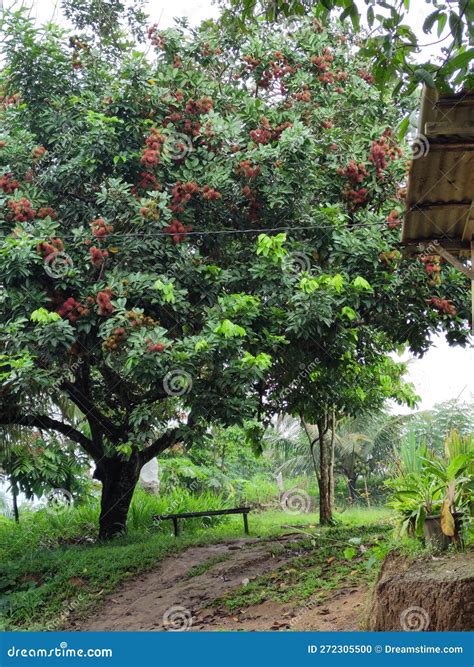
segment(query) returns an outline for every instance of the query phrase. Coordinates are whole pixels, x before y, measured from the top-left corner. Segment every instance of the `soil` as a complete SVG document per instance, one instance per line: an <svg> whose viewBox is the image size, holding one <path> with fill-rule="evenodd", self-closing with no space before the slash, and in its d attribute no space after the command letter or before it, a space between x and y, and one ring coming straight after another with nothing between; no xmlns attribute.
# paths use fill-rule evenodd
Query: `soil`
<svg viewBox="0 0 474 667"><path fill-rule="evenodd" d="M288 534L272 540L242 539L211 545L190 548L176 556L166 558L156 569L130 581L104 599L94 616L84 621L73 619L68 630L87 631L155 631L186 629L195 631L244 630L248 631L283 630L359 630L367 596L367 587L334 589L326 592L326 598L322 599L320 594L303 602L286 603L269 601L232 612L211 606L213 601L262 575L270 572L296 556L290 545L300 540L300 534ZM202 570L192 570L200 565Z"/></svg>
<svg viewBox="0 0 474 667"><path fill-rule="evenodd" d="M369 624L370 630L381 631L463 631L474 630L474 551L419 559L413 562L396 553L389 554L382 567L375 589Z"/></svg>

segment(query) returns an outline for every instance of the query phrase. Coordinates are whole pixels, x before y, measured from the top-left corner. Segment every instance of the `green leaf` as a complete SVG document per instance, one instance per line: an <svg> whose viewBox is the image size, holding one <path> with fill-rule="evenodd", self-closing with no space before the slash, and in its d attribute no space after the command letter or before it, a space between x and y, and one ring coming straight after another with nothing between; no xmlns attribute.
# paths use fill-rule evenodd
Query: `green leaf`
<svg viewBox="0 0 474 667"><path fill-rule="evenodd" d="M31 313L30 320L36 323L43 324L49 324L53 322L57 321L61 319L61 317L58 313L49 311L44 308L39 308Z"/></svg>
<svg viewBox="0 0 474 667"><path fill-rule="evenodd" d="M362 291L372 291L372 287L368 281L364 278L360 276L359 276L354 279L352 283L355 288Z"/></svg>
<svg viewBox="0 0 474 667"><path fill-rule="evenodd" d="M246 334L246 330L242 327L234 323L227 319L224 319L214 330L215 334L222 335L226 338L244 337Z"/></svg>
<svg viewBox="0 0 474 667"><path fill-rule="evenodd" d="M402 121L399 126L398 131L398 136L400 141L402 141L406 135L407 132L410 124L410 116L406 116Z"/></svg>
<svg viewBox="0 0 474 667"><path fill-rule="evenodd" d="M446 13L442 12L441 11L438 22L437 35L439 37L441 36L446 26L447 21L448 17Z"/></svg>
<svg viewBox="0 0 474 667"><path fill-rule="evenodd" d="M437 11L432 12L425 20L422 27L424 33L427 34L430 32L435 22L439 20L440 10L435 10Z"/></svg>
<svg viewBox="0 0 474 667"><path fill-rule="evenodd" d="M356 313L352 308L348 306L344 306L341 311L341 313L351 321L357 317Z"/></svg>
<svg viewBox="0 0 474 667"><path fill-rule="evenodd" d="M154 284L153 288L160 291L162 295L163 302L168 303L175 303L176 299L175 298L174 290L174 286L172 282L168 282L166 283L160 279L157 279Z"/></svg>
<svg viewBox="0 0 474 667"><path fill-rule="evenodd" d="M422 68L417 68L414 73L415 76L418 80L424 82L428 86L432 88L436 88L436 84L433 77L426 69Z"/></svg>
<svg viewBox="0 0 474 667"><path fill-rule="evenodd" d="M468 50L458 54L449 60L443 68L443 72L451 73L468 65L474 60L474 47Z"/></svg>
<svg viewBox="0 0 474 667"><path fill-rule="evenodd" d="M356 557L356 556L358 552L356 548L352 546L348 547L346 547L343 552L344 558L347 560L351 560Z"/></svg>

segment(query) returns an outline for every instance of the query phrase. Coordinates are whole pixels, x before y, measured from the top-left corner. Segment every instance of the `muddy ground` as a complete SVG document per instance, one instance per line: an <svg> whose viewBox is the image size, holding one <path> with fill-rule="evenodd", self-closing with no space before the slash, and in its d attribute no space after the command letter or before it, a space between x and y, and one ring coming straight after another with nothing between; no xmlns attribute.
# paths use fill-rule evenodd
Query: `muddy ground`
<svg viewBox="0 0 474 667"><path fill-rule="evenodd" d="M296 534L288 534L270 540L242 539L206 546L192 547L175 556L166 558L156 569L126 583L106 598L91 618L85 621L73 618L68 629L82 631L173 631L185 629L196 631L242 630L251 631L315 630L344 631L358 630L366 612L368 592L366 585L346 586L342 581L340 586L300 601L284 602L271 600L230 610L219 600L229 592L246 586L260 576L270 574L300 555L299 546L302 537Z"/></svg>

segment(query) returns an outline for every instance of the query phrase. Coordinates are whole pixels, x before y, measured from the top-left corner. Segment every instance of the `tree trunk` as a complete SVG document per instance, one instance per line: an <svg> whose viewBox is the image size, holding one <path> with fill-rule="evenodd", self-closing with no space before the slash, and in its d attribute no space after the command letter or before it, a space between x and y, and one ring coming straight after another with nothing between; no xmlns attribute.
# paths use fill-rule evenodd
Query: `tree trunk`
<svg viewBox="0 0 474 667"><path fill-rule="evenodd" d="M325 437L325 425L321 419L318 424L320 455L320 478L319 483L320 497L319 501L320 511L320 525L327 525L332 523L332 511L330 485L330 473L329 469L330 465L330 459Z"/></svg>
<svg viewBox="0 0 474 667"><path fill-rule="evenodd" d="M329 445L329 490L331 513L334 507L335 497L335 482L334 475L335 453L335 433L336 425L335 414L333 410L331 418L331 437Z"/></svg>
<svg viewBox="0 0 474 667"><path fill-rule="evenodd" d="M370 501L366 475L364 475L364 484L366 500L368 508L370 508Z"/></svg>
<svg viewBox="0 0 474 667"><path fill-rule="evenodd" d="M17 488L14 484L12 487L12 500L14 519L16 523L19 523L19 519L18 498L18 493Z"/></svg>
<svg viewBox="0 0 474 667"><path fill-rule="evenodd" d="M223 473L224 470L225 461L226 447L226 443L224 442L222 446L220 468Z"/></svg>
<svg viewBox="0 0 474 667"><path fill-rule="evenodd" d="M351 504L355 502L357 497L356 490L357 475L353 475L348 477L348 486L351 502Z"/></svg>
<svg viewBox="0 0 474 667"><path fill-rule="evenodd" d="M135 488L139 478L141 467L138 456L133 455L129 461L116 457L104 458L99 462L93 476L102 482L101 511L99 521L99 539L105 540L124 533L126 529L127 516Z"/></svg>

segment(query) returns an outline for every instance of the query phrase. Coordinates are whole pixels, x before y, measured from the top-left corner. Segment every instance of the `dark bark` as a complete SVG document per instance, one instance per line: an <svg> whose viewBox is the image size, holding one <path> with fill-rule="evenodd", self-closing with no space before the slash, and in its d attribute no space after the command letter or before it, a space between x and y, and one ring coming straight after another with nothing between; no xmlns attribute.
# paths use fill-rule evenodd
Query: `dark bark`
<svg viewBox="0 0 474 667"><path fill-rule="evenodd" d="M105 540L124 533L126 529L127 516L135 488L139 478L142 462L137 454L133 454L129 461L116 457L106 457L99 462L93 476L102 482L101 511L99 521L99 539Z"/></svg>
<svg viewBox="0 0 474 667"><path fill-rule="evenodd" d="M18 498L18 493L17 489L15 485L13 485L12 488L12 499L13 509L14 519L16 523L19 523L19 519Z"/></svg>
<svg viewBox="0 0 474 667"><path fill-rule="evenodd" d="M335 436L336 422L335 415L334 410L331 416L331 435L329 443L329 500L332 513L334 507L335 491L334 464L335 466Z"/></svg>
<svg viewBox="0 0 474 667"><path fill-rule="evenodd" d="M348 477L348 486L351 502L355 502L357 495L356 489L357 475L353 475Z"/></svg>
<svg viewBox="0 0 474 667"><path fill-rule="evenodd" d="M320 475L319 484L320 496L319 500L320 512L320 525L328 525L332 523L332 509L331 502L330 479L330 454L328 450L328 444L326 440L326 427L325 420L318 420L319 445L320 451Z"/></svg>

